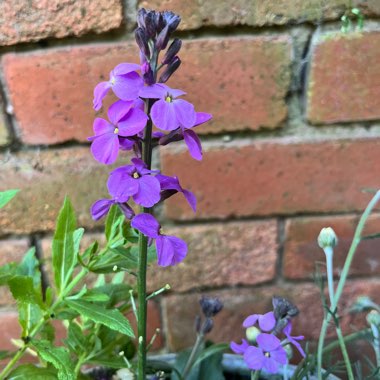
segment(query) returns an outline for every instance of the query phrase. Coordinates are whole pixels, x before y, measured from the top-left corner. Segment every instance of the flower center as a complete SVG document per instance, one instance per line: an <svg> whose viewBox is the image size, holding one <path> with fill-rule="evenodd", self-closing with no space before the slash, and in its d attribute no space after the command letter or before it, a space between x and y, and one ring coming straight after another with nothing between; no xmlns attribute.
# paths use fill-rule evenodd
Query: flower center
<svg viewBox="0 0 380 380"><path fill-rule="evenodd" d="M160 235L163 235L164 233L164 231L162 227L160 227L159 232Z"/></svg>
<svg viewBox="0 0 380 380"><path fill-rule="evenodd" d="M167 94L165 98L165 101L169 103L171 103L173 100L172 96L169 94Z"/></svg>
<svg viewBox="0 0 380 380"><path fill-rule="evenodd" d="M116 80L115 79L113 76L110 81L111 85L115 85Z"/></svg>
<svg viewBox="0 0 380 380"><path fill-rule="evenodd" d="M118 134L119 132L119 128L115 127L114 132L114 134Z"/></svg>
<svg viewBox="0 0 380 380"><path fill-rule="evenodd" d="M138 178L140 177L138 173L136 172L133 173L133 178L137 179Z"/></svg>
<svg viewBox="0 0 380 380"><path fill-rule="evenodd" d="M265 352L265 354L264 355L269 358L270 357L270 353L269 352Z"/></svg>

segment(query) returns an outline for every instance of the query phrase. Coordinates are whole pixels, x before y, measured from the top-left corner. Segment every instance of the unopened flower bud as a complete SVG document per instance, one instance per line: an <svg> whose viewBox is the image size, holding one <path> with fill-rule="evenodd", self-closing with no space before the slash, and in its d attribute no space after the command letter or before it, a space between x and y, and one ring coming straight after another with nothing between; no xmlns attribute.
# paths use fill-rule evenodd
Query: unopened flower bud
<svg viewBox="0 0 380 380"><path fill-rule="evenodd" d="M198 333L200 333L201 325L201 318L198 314L195 318L195 331Z"/></svg>
<svg viewBox="0 0 380 380"><path fill-rule="evenodd" d="M137 17L137 23L139 27L144 29L145 27L145 19L147 12L144 8L142 8L138 10Z"/></svg>
<svg viewBox="0 0 380 380"><path fill-rule="evenodd" d="M143 29L141 28L137 28L135 31L135 37L137 44L139 47L141 51L148 60L150 57L150 50L148 44L148 40L146 35Z"/></svg>
<svg viewBox="0 0 380 380"><path fill-rule="evenodd" d="M334 231L331 227L326 227L328 228L322 228L322 229L318 237L318 244L322 249L329 248L334 248L337 244L338 243L338 239Z"/></svg>
<svg viewBox="0 0 380 380"><path fill-rule="evenodd" d="M256 339L258 335L262 333L261 330L254 326L250 326L252 327L247 328L246 332L246 336L249 343L253 344L256 343Z"/></svg>
<svg viewBox="0 0 380 380"><path fill-rule="evenodd" d="M373 325L380 326L380 314L378 311L374 310L373 310L367 314L366 318L369 325Z"/></svg>
<svg viewBox="0 0 380 380"><path fill-rule="evenodd" d="M158 51L165 49L169 41L170 37L169 27L170 26L166 25L159 34L156 40L156 44L155 45Z"/></svg>
<svg viewBox="0 0 380 380"><path fill-rule="evenodd" d="M376 308L377 305L373 302L371 298L367 296L359 296L356 300L355 302L350 309L350 312L355 313L361 312L366 310L370 310L374 308Z"/></svg>
<svg viewBox="0 0 380 380"><path fill-rule="evenodd" d="M154 11L150 11L146 13L144 19L145 27L145 31L148 38L154 38L156 34L155 16L155 12Z"/></svg>
<svg viewBox="0 0 380 380"><path fill-rule="evenodd" d="M202 296L202 297L199 301L203 312L206 318L209 318L214 316L219 313L222 309L223 307L223 303L216 297L211 297Z"/></svg>
<svg viewBox="0 0 380 380"><path fill-rule="evenodd" d="M172 33L178 26L181 20L180 16L170 11L167 11L162 13L165 24L169 27L169 32Z"/></svg>
<svg viewBox="0 0 380 380"><path fill-rule="evenodd" d="M159 80L160 83L165 83L176 70L177 70L181 63L181 59L180 61L179 57L175 57L171 63L169 64L168 65L160 77Z"/></svg>
<svg viewBox="0 0 380 380"><path fill-rule="evenodd" d="M182 42L180 39L176 38L175 38L169 47L165 54L162 64L166 64L170 63L173 59L178 53L181 48L182 44Z"/></svg>
<svg viewBox="0 0 380 380"><path fill-rule="evenodd" d="M165 21L162 12L155 11L155 22L156 32L158 33L162 32L161 31L165 26Z"/></svg>
<svg viewBox="0 0 380 380"><path fill-rule="evenodd" d="M204 335L205 334L209 333L212 329L214 325L214 323L212 319L211 318L207 318L203 324L202 329L201 327L201 331Z"/></svg>

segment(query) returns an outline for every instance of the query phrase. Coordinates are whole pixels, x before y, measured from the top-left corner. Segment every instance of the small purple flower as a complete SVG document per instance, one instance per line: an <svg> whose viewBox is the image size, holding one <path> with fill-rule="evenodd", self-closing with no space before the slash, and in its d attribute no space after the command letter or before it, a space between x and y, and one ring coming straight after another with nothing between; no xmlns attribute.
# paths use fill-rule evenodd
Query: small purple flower
<svg viewBox="0 0 380 380"><path fill-rule="evenodd" d="M136 107L132 108L135 102L131 101L125 101L119 100L111 105L108 110L108 114L109 122L101 118L96 118L93 125L95 136L89 137L88 140L92 141L91 152L96 160L104 164L111 164L115 162L118 155L119 149L132 149L134 141L127 138L136 135L145 128L148 118L145 113Z"/></svg>
<svg viewBox="0 0 380 380"><path fill-rule="evenodd" d="M162 232L161 227L157 220L150 214L143 213L134 217L131 222L131 226L150 238L155 240L158 259L158 265L165 267L171 265L175 265L183 261L187 253L187 244L181 239L174 236L164 235Z"/></svg>
<svg viewBox="0 0 380 380"><path fill-rule="evenodd" d="M259 370L263 369L270 373L274 373L278 372L279 366L280 364L285 365L288 361L286 352L284 348L282 347L281 342L277 337L271 334L261 333L263 334L258 335L257 340L258 347L252 346L247 347L244 352L243 356L246 363L250 369L255 370Z"/></svg>
<svg viewBox="0 0 380 380"><path fill-rule="evenodd" d="M304 339L304 336L291 336L292 325L290 321L289 322L283 330L283 332L290 343L294 345L303 357L306 357L306 355L300 344L297 342Z"/></svg>
<svg viewBox="0 0 380 380"><path fill-rule="evenodd" d="M190 155L195 159L199 161L202 160L202 148L200 140L198 136L192 128L202 124L208 121L212 118L212 114L197 112L195 122L193 126L189 128L186 128L182 125L177 129L167 135L160 136L159 143L161 145L166 145L173 141L185 140L185 142L189 150Z"/></svg>
<svg viewBox="0 0 380 380"><path fill-rule="evenodd" d="M236 344L238 343L232 342L230 343L230 347L231 349L234 353L243 355L246 350L249 346L249 343L244 339L242 339L242 343L240 344Z"/></svg>
<svg viewBox="0 0 380 380"><path fill-rule="evenodd" d="M132 196L136 203L144 207L151 207L160 201L160 192L161 188L159 180L150 174L154 174L158 171L153 171L148 169L146 164L140 158L132 158L132 165L128 165L117 168L111 172L107 183L110 193L113 198L124 198Z"/></svg>
<svg viewBox="0 0 380 380"><path fill-rule="evenodd" d="M190 191L182 188L177 177L172 177L160 174L156 175L156 177L159 180L161 188L161 201L166 199L178 192L183 193L187 201L195 213L196 210L196 199L193 193Z"/></svg>
<svg viewBox="0 0 380 380"><path fill-rule="evenodd" d="M139 94L142 98L158 99L153 105L151 109L151 117L153 122L159 129L169 131L174 130L181 125L186 128L190 128L193 127L196 119L196 114L194 110L194 106L190 103L182 99L176 99L177 97L186 94L182 90L172 89L163 84L153 84L153 85L142 88Z"/></svg>
<svg viewBox="0 0 380 380"><path fill-rule="evenodd" d="M132 63L121 63L114 68L110 73L110 80L101 82L95 87L94 92L93 106L96 111L101 110L103 98L106 96L110 89L112 89L116 96L122 100L128 101L136 99L140 90L144 85L144 83L140 75L136 71L141 69L140 65Z"/></svg>
<svg viewBox="0 0 380 380"><path fill-rule="evenodd" d="M122 203L114 199L101 199L97 201L91 206L91 210L92 218L95 220L99 220L106 215L113 204L116 204L121 210L127 219L132 219L135 214L131 207L127 204L126 203Z"/></svg>
<svg viewBox="0 0 380 380"><path fill-rule="evenodd" d="M254 314L249 316L245 319L243 323L243 327L247 328L252 326L258 321L259 326L262 331L266 331L267 332L272 331L276 324L276 321L273 312L269 312L263 315L259 314Z"/></svg>

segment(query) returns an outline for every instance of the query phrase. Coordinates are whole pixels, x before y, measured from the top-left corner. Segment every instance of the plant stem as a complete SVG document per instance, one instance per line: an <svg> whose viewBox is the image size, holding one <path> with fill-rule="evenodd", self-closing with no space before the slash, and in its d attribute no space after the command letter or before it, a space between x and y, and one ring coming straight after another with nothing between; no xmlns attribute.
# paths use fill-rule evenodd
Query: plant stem
<svg viewBox="0 0 380 380"><path fill-rule="evenodd" d="M348 343L357 339L364 338L370 333L370 330L371 329L367 328L357 332L355 332L345 336L344 339L345 343ZM323 355L326 355L339 346L339 342L340 341L336 340L326 346L323 350Z"/></svg>
<svg viewBox="0 0 380 380"><path fill-rule="evenodd" d="M354 234L353 240L350 247L337 287L334 297L334 306L338 305L349 271L350 267L356 251L357 247L361 240L361 236L366 222L369 216L376 204L380 198L380 189L371 200L367 206L360 219ZM318 379L322 380L322 365L323 347L328 325L331 319L331 314L327 313L323 322L320 333L318 345L317 358L317 369Z"/></svg>
<svg viewBox="0 0 380 380"><path fill-rule="evenodd" d="M380 344L379 329L377 325L373 324L371 324L371 328L373 336L373 340L372 345L375 352L376 360L376 366L379 367L380 367Z"/></svg>
<svg viewBox="0 0 380 380"><path fill-rule="evenodd" d="M260 371L261 370L255 370L257 371L252 371L251 374L251 380L257 380L259 379Z"/></svg>
<svg viewBox="0 0 380 380"><path fill-rule="evenodd" d="M196 355L204 339L204 335L202 333L198 333L200 334L197 334L197 338L192 350L188 359L182 375L184 380L186 380L186 378L190 371Z"/></svg>
<svg viewBox="0 0 380 380"><path fill-rule="evenodd" d="M31 331L29 335L30 340L35 337L35 336L46 322L49 321L50 316L59 307L64 300L64 299L74 288L83 278L88 272L87 268L82 268L78 275L74 278L68 287L64 289L53 304L45 314L45 316L49 316L46 320L45 318L41 318L39 322ZM18 350L18 351L12 359L2 371L0 374L0 380L5 379L8 374L9 374L13 367L24 354L29 345L25 344L25 346Z"/></svg>
<svg viewBox="0 0 380 380"><path fill-rule="evenodd" d="M147 316L146 282L147 263L148 239L145 235L139 232L139 238L138 242L139 246L138 267L137 285L138 303L137 315L138 333L138 366L137 370L138 380L145 380L146 376L146 364L147 342L146 334ZM149 170L151 168L152 154L152 122L150 118L145 129L142 157ZM152 104L151 100L146 100L146 114L150 116L150 111ZM141 213L151 213L151 209L143 207L141 209Z"/></svg>

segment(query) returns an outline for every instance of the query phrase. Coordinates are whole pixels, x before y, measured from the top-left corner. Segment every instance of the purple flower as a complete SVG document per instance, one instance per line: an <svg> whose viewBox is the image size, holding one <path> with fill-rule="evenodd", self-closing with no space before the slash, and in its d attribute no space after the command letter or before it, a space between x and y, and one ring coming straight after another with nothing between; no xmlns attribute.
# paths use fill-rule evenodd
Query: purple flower
<svg viewBox="0 0 380 380"><path fill-rule="evenodd" d="M275 327L276 321L273 312L269 312L263 315L259 314L254 314L249 316L245 319L243 323L243 327L247 328L254 325L258 320L258 322L259 326L262 331L271 331Z"/></svg>
<svg viewBox="0 0 380 380"><path fill-rule="evenodd" d="M231 342L230 345L231 350L237 354L239 354L243 355L245 351L249 346L249 343L244 339L242 339L242 343L240 344L234 343L236 342Z"/></svg>
<svg viewBox="0 0 380 380"><path fill-rule="evenodd" d="M281 342L277 337L271 334L261 333L263 334L258 335L257 340L258 347L252 346L248 346L245 350L243 354L244 360L250 369L255 370L259 370L263 369L270 373L277 373L280 364L285 365L288 361L286 352L284 348L282 347Z"/></svg>
<svg viewBox="0 0 380 380"><path fill-rule="evenodd" d="M132 63L121 63L114 68L110 73L110 77L109 81L100 82L94 89L94 94L93 105L95 110L98 111L102 106L102 101L110 89L112 89L116 96L122 100L128 101L136 99L140 90L144 85L144 83L141 77L136 71L140 69L140 65Z"/></svg>
<svg viewBox="0 0 380 380"><path fill-rule="evenodd" d="M131 222L131 226L150 238L155 240L158 259L158 265L165 267L171 265L175 265L183 261L187 253L187 244L181 239L174 236L164 235L161 230L161 227L157 220L150 214L143 213L134 217Z"/></svg>
<svg viewBox="0 0 380 380"><path fill-rule="evenodd" d="M186 128L190 128L193 127L196 119L196 114L194 110L194 106L190 103L182 99L176 99L177 97L186 94L182 90L172 89L163 84L152 84L154 85L142 88L139 94L142 98L147 98L158 99L153 105L151 109L151 117L153 122L159 129L169 131L174 130L181 125Z"/></svg>
<svg viewBox="0 0 380 380"><path fill-rule="evenodd" d="M156 175L156 177L159 180L161 188L161 201L166 199L178 192L183 193L187 201L195 213L196 210L196 199L193 193L190 191L182 188L177 177L172 177L160 174Z"/></svg>
<svg viewBox="0 0 380 380"><path fill-rule="evenodd" d="M187 146L192 157L197 160L202 160L202 148L200 140L197 134L191 129L204 123L208 121L212 118L212 114L197 112L195 122L193 126L189 128L186 128L182 125L177 129L167 135L160 137L159 142L160 145L166 145L173 141L178 141L184 139Z"/></svg>
<svg viewBox="0 0 380 380"><path fill-rule="evenodd" d="M97 201L91 206L91 210L92 218L95 220L99 220L106 215L113 204L117 204L127 219L132 219L135 214L131 207L128 204L119 202L117 200L113 199L101 199Z"/></svg>
<svg viewBox="0 0 380 380"><path fill-rule="evenodd" d="M128 165L117 168L111 172L107 183L110 193L113 198L123 199L132 196L136 203L144 207L151 207L160 201L160 193L161 187L158 179L151 175L157 172L148 169L146 164L140 158L132 158L132 165Z"/></svg>
<svg viewBox="0 0 380 380"><path fill-rule="evenodd" d="M104 164L111 164L115 162L118 155L119 149L130 149L134 146L134 141L125 137L134 136L144 129L148 118L143 111L136 107L132 108L135 102L131 101L125 101L119 100L111 105L108 110L108 114L109 122L101 118L96 118L93 125L95 136L89 137L88 140L92 141L91 152L96 160Z"/></svg>
<svg viewBox="0 0 380 380"><path fill-rule="evenodd" d="M306 357L306 355L300 344L297 342L304 339L304 336L291 336L292 325L290 321L289 322L283 330L283 332L290 343L294 345L303 357Z"/></svg>

